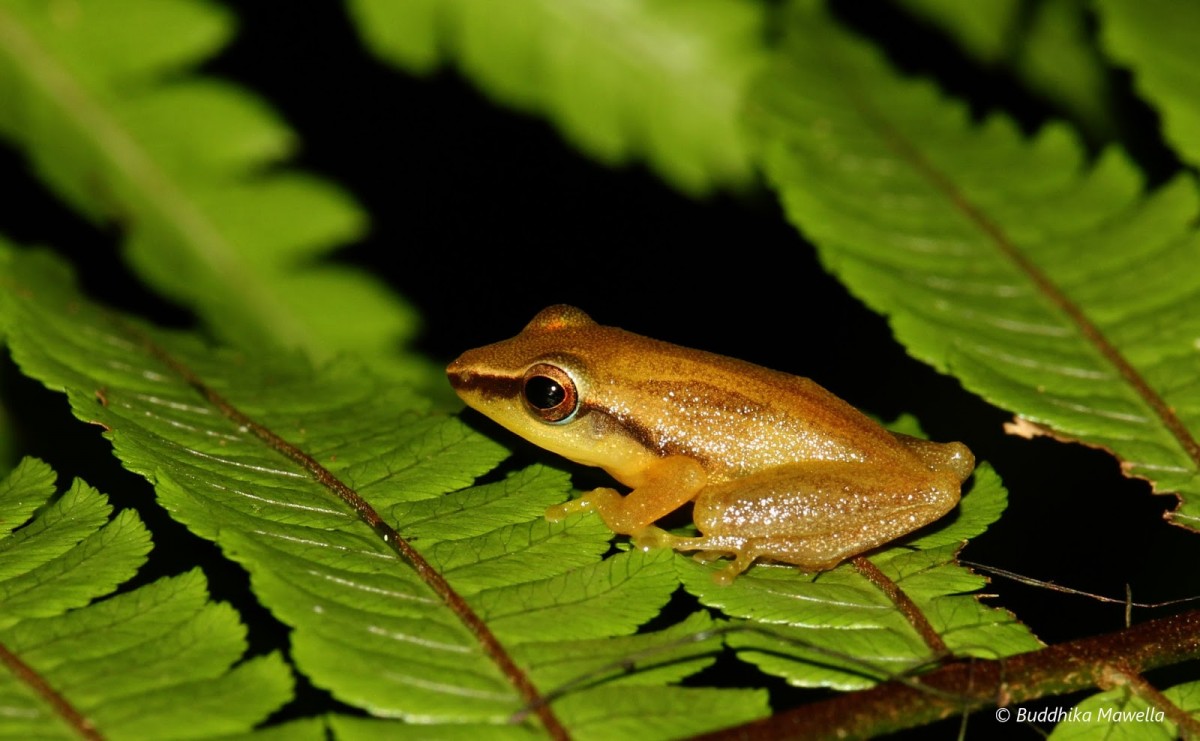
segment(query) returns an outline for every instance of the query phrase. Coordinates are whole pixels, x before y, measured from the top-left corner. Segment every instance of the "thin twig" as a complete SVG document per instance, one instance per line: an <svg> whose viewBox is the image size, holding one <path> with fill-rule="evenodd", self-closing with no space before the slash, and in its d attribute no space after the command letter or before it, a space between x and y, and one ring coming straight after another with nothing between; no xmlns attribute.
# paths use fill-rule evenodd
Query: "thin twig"
<svg viewBox="0 0 1200 741"><path fill-rule="evenodd" d="M1174 606L1191 602L1200 601L1200 596L1195 596L1148 603L1132 601L1130 588L1126 584L1126 595L1122 598L1114 598L1069 587L1027 576L1001 568L959 559L959 564L997 576L1003 577L1020 583L1062 593L1087 597L1099 602L1125 605L1128 610L1133 607L1150 609ZM1131 624L1130 617L1127 613L1126 626Z"/></svg>

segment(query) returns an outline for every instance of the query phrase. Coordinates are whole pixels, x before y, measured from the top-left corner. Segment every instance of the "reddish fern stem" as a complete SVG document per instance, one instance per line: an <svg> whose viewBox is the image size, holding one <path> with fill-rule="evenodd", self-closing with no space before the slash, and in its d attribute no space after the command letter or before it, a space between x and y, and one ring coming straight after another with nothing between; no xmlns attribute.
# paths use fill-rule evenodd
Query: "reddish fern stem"
<svg viewBox="0 0 1200 741"><path fill-rule="evenodd" d="M921 610L895 582L888 577L864 556L858 556L851 560L858 572L870 581L886 595L900 611L917 632L936 657L940 658L949 655L949 649Z"/></svg>
<svg viewBox="0 0 1200 741"><path fill-rule="evenodd" d="M84 715L50 685L43 676L10 651L4 644L0 643L0 661L18 680L30 688L51 707L56 714L84 739L88 741L103 741L104 738L88 718Z"/></svg>

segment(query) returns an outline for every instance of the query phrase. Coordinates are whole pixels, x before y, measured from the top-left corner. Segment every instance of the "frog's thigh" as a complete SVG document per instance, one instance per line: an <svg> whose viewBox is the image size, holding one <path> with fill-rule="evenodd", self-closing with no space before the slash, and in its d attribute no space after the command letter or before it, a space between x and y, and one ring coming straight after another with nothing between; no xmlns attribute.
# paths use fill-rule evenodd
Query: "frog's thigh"
<svg viewBox="0 0 1200 741"><path fill-rule="evenodd" d="M811 571L831 568L846 558L882 545L941 517L955 506L959 498L959 481L954 473L905 473L851 464L821 463L789 466L708 488L697 497L693 517L704 538L693 539L700 550L723 550L737 554L743 567L759 557L794 564Z"/></svg>

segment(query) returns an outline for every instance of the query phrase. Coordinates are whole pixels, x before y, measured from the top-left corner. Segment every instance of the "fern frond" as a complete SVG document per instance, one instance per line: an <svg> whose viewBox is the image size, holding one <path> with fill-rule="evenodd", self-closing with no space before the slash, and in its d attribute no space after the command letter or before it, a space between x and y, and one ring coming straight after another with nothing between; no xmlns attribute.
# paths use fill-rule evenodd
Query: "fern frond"
<svg viewBox="0 0 1200 741"><path fill-rule="evenodd" d="M399 4L385 0L354 0L349 7L365 40L378 55L411 71L430 71L449 57L487 93L507 105L546 116L580 149L605 162L617 164L643 158L672 184L690 193L702 193L717 187L746 184L753 171L738 118L747 85L764 60L765 9L759 4L742 0L616 0L598 3L584 0L511 0L500 13L492 4L465 0L416 0Z"/></svg>
<svg viewBox="0 0 1200 741"><path fill-rule="evenodd" d="M0 8L0 83L6 103L0 113L0 133L22 150L46 184L93 221L118 221L125 229L125 255L140 275L161 292L197 312L217 335L243 347L298 347L320 359L351 348L371 358L376 367L410 379L424 371L394 349L415 332L415 314L378 281L362 272L318 263L334 247L363 234L367 217L347 195L326 181L295 172L273 170L295 147L295 137L261 101L231 84L188 74L190 69L221 46L233 30L230 16L219 6L198 0L164 0L152 3L100 0L84 3L11 2Z"/></svg>
<svg viewBox="0 0 1200 741"><path fill-rule="evenodd" d="M51 501L55 476L47 464L27 458L0 484L0 683L0 738L209 738L247 731L292 697L292 675L277 654L238 663L247 649L244 627L230 606L208 602L204 576L196 570L96 602L134 574L151 548L149 535L135 514L126 510L110 520L111 507L103 495L77 480L60 498Z"/></svg>
<svg viewBox="0 0 1200 741"><path fill-rule="evenodd" d="M1196 29L1200 23L1200 7L1193 3L1171 3L1160 0L1134 3L1103 1L1096 3L1103 44L1107 51L1132 71L1137 89L1162 116L1164 136L1180 155L1194 167L1200 164L1200 102L1194 94L1200 84L1200 66L1196 61Z"/></svg>
<svg viewBox="0 0 1200 741"><path fill-rule="evenodd" d="M1019 433L1043 432L1108 449L1122 459L1127 473L1151 480L1158 492L1180 492L1183 501L1173 516L1178 523L1200 525L1200 360L1194 345L1200 329L1200 239L1192 224L1199 205L1194 182L1180 177L1150 195L1141 194L1141 177L1119 153L1110 151L1089 167L1075 138L1060 126L1049 126L1029 142L1001 115L974 125L963 107L942 98L926 83L899 78L878 54L806 4L796 3L792 39L754 97L754 119L769 176L779 190L790 219L815 243L825 264L866 303L889 316L896 335L912 354L959 378L967 388L1020 416Z"/></svg>
<svg viewBox="0 0 1200 741"><path fill-rule="evenodd" d="M507 725L514 716L537 716L548 729L557 722L587 738L591 707L614 691L604 683L580 686L545 709L538 701L562 679L555 667L589 668L583 642L630 634L658 613L678 584L669 553L624 552L605 559L611 534L593 518L578 517L550 525L542 518L546 505L565 498L570 486L564 475L536 467L483 486L470 486L508 453L454 418L421 414L417 397L346 362L315 371L299 358L273 362L206 347L193 337L144 329L81 301L58 265L39 254L11 256L1 309L15 360L23 370L51 388L65 390L78 417L102 424L125 466L151 480L165 509L248 570L255 595L292 629L292 655L298 670L342 700L376 715L430 724ZM638 692L648 701L704 703L713 713L690 721L696 731L765 714L764 695L665 686L681 674L663 669ZM674 735L665 722L651 736ZM607 720L615 722L627 711L615 708ZM677 641L675 633L644 640Z"/></svg>

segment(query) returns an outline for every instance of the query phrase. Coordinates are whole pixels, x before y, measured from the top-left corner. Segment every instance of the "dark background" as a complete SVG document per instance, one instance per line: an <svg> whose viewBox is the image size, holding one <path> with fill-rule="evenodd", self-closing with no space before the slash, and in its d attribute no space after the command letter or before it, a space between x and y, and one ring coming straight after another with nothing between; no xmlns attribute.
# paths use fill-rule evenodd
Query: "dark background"
<svg viewBox="0 0 1200 741"><path fill-rule="evenodd" d="M1181 583L1179 563L1194 564L1195 536L1161 522L1175 499L1150 495L1147 484L1123 479L1113 458L1082 446L1007 438L1000 427L1009 417L906 355L891 337L886 321L863 307L819 267L814 251L789 225L765 188L695 200L677 194L640 166L611 170L579 156L544 121L496 107L451 71L418 80L369 58L337 4L236 2L242 29L232 44L201 71L242 84L269 102L303 139L296 166L341 184L371 213L370 236L334 257L376 272L417 307L425 322L417 347L442 362L467 348L512 335L539 309L556 302L576 303L600 321L680 344L704 348L812 378L883 420L913 412L933 439L963 441L998 470L1010 492L1010 507L999 523L969 545L963 557L1075 588L1121 597L1128 583L1136 600L1153 601L1195 594L1198 582ZM241 571L148 506L144 482L118 468L96 430L73 422L62 399L33 385L6 367L3 374L5 397L21 424L21 444L59 467L62 483L76 475L143 508L160 545L168 533L178 562L155 566L168 574L202 561L218 597L235 602L255 628L258 644L271 646L270 618L247 599ZM13 197L0 216L0 232L26 244L48 244L71 257L95 297L168 323L187 325L189 315L147 293L122 265L117 232L84 223L47 193L14 151L1 149L0 186ZM933 36L895 16L855 19L887 43L903 67L939 76L948 88L970 98L978 110L1003 108L1031 129L1048 115L1044 108L1001 77L981 73ZM1048 643L1122 628L1123 607L997 580L991 592ZM1166 170L1153 127L1133 128L1131 144L1152 172ZM782 707L800 698L775 681L763 680ZM312 689L293 710L304 715L327 700ZM970 738L999 729L983 714L971 721ZM1130 120L1142 122L1147 114L1130 103ZM1164 613L1134 610L1135 620Z"/></svg>

